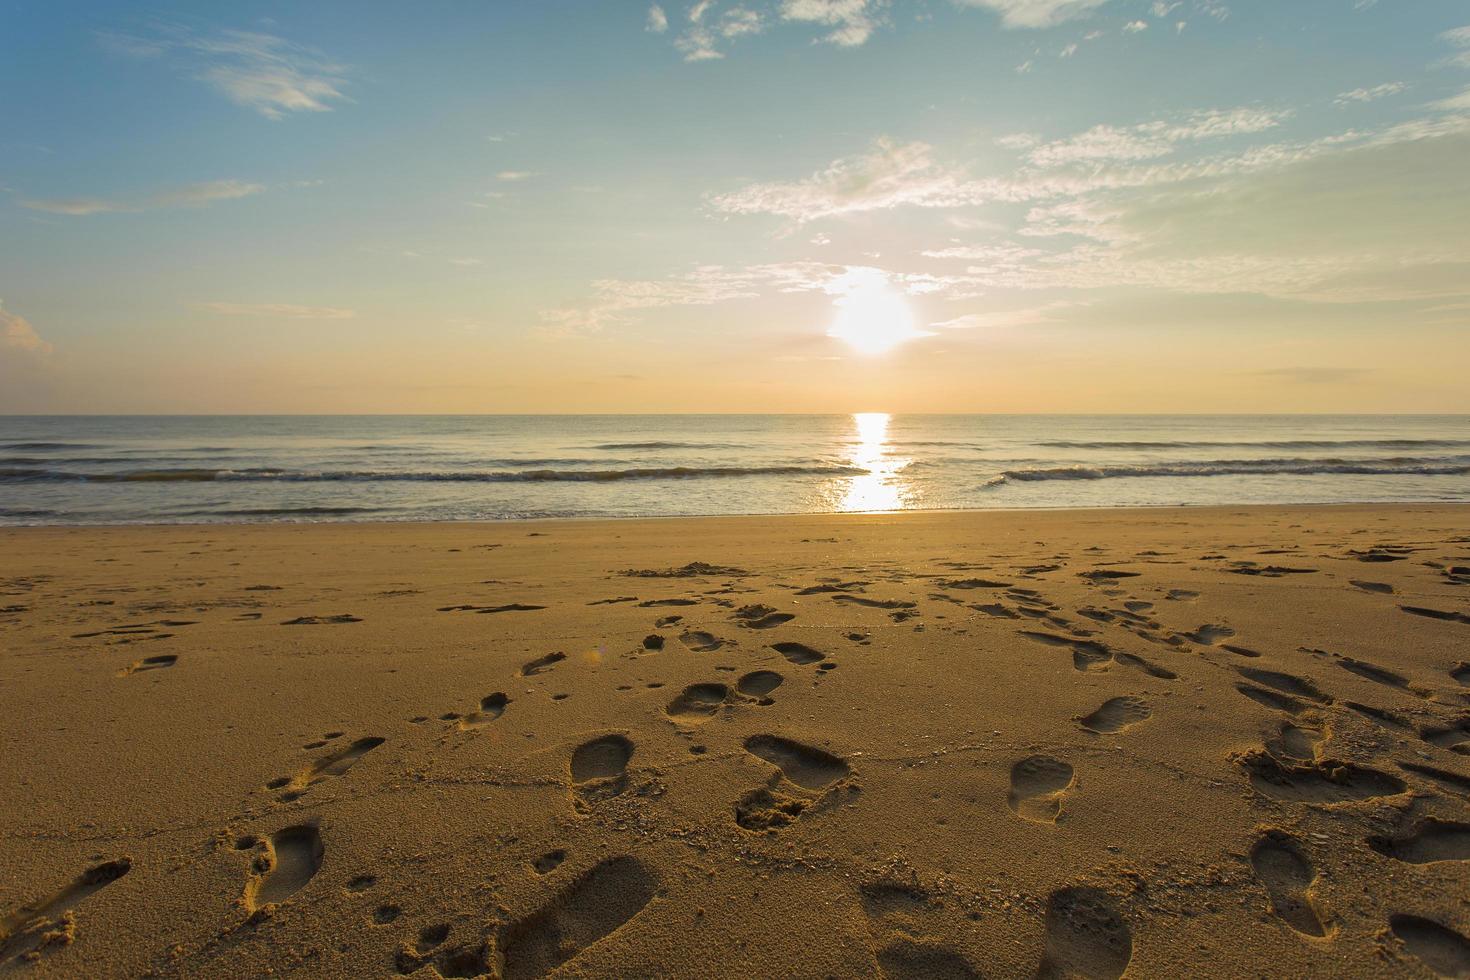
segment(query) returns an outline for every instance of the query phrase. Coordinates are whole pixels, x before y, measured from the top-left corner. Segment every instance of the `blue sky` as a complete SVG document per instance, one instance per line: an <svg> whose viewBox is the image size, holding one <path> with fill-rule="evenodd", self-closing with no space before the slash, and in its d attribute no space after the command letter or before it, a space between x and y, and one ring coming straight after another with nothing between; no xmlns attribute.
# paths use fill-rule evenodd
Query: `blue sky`
<svg viewBox="0 0 1470 980"><path fill-rule="evenodd" d="M1461 2L1134 0L713 0L695 3L7 3L0 22L0 411L652 411L665 410L1208 411L1468 411L1470 400L1470 10Z"/></svg>

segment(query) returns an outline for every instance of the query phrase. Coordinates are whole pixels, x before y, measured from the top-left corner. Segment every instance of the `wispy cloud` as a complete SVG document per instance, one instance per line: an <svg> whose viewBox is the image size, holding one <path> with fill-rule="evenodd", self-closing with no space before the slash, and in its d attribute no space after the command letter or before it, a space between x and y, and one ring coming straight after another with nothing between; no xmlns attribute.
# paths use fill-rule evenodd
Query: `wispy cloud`
<svg viewBox="0 0 1470 980"><path fill-rule="evenodd" d="M210 302L199 304L200 308L219 315L322 320L339 320L356 318L356 311L347 308L306 306L293 304Z"/></svg>
<svg viewBox="0 0 1470 980"><path fill-rule="evenodd" d="M84 216L102 213L126 213L165 208L204 206L215 201L237 199L264 192L265 185L237 180L221 180L184 185L160 191L146 197L136 199L89 197L57 198L19 198L17 204L28 209L72 216Z"/></svg>
<svg viewBox="0 0 1470 980"><path fill-rule="evenodd" d="M991 9L1000 15L1002 24L1009 28L1045 28L1073 19L1085 16L1108 1L1106 0L955 0L962 6Z"/></svg>
<svg viewBox="0 0 1470 980"><path fill-rule="evenodd" d="M731 214L771 214L806 222L822 218L903 206L948 207L973 202L977 195L958 170L937 164L932 147L923 143L900 144L883 137L864 155L840 160L802 180L753 184L740 190L712 197L711 204L716 210Z"/></svg>
<svg viewBox="0 0 1470 980"><path fill-rule="evenodd" d="M1179 144L1237 135L1258 133L1278 126L1291 115L1289 111L1246 107L1198 112L1178 121L1156 121L1120 128L1101 124L1076 136L1036 146L1028 153L1032 162L1044 167L1091 161L1144 160L1170 155Z"/></svg>
<svg viewBox="0 0 1470 980"><path fill-rule="evenodd" d="M1301 384L1334 384L1356 380L1373 373L1371 369L1361 368L1296 366L1266 369L1252 372L1254 375L1274 381Z"/></svg>
<svg viewBox="0 0 1470 980"><path fill-rule="evenodd" d="M7 311L0 304L0 350L21 352L32 355L45 356L53 351L52 345L41 338L34 328L25 318Z"/></svg>
<svg viewBox="0 0 1470 980"><path fill-rule="evenodd" d="M206 34L179 27L166 27L147 37L106 32L98 37L108 50L142 59L171 58L190 76L204 82L233 102L275 120L289 113L328 111L345 99L346 69L315 50L268 33L234 30Z"/></svg>
<svg viewBox="0 0 1470 980"><path fill-rule="evenodd" d="M1374 101L1404 92L1409 86L1403 82L1396 81L1365 88L1359 88L1339 93L1334 100L1335 104L1341 106Z"/></svg>
<svg viewBox="0 0 1470 980"><path fill-rule="evenodd" d="M496 179L506 182L518 182L527 180L538 175L535 171L513 170L504 170L496 174Z"/></svg>
<svg viewBox="0 0 1470 980"><path fill-rule="evenodd" d="M821 40L842 47L856 47L868 41L882 22L882 11L886 4L885 0L782 0L781 15L785 21L816 23L833 29Z"/></svg>
<svg viewBox="0 0 1470 980"><path fill-rule="evenodd" d="M660 5L655 3L648 8L646 19L646 30L653 33L663 33L667 31L669 26L666 13Z"/></svg>

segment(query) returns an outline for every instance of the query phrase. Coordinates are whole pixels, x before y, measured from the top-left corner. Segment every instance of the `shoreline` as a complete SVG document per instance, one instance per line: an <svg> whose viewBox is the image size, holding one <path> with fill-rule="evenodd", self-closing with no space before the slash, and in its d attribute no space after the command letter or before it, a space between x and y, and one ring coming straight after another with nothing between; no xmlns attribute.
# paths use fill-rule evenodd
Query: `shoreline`
<svg viewBox="0 0 1470 980"><path fill-rule="evenodd" d="M661 515L622 517L594 516L499 518L476 520L383 519L379 520L293 520L106 523L63 523L16 525L0 524L0 533L51 530L163 530L171 528L344 527L424 527L443 526L488 527L537 523L556 524L635 524L641 522L750 520L844 519L930 515L953 516L994 514L1007 515L1031 513L1054 514L1137 513L1159 511L1206 513L1216 511L1255 510L1384 509L1395 510L1425 508L1470 508L1470 501L1381 501L1335 502L1303 503L1173 504L1128 506L1100 505L1092 507L924 508L878 511Z"/></svg>

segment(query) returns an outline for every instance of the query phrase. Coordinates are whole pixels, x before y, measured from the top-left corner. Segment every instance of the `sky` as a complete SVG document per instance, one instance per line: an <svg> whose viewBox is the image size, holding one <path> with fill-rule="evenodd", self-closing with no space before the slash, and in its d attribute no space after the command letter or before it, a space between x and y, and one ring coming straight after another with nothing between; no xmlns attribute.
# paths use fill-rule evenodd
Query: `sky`
<svg viewBox="0 0 1470 980"><path fill-rule="evenodd" d="M1456 0L814 0L370 2L24 2L0 0L0 413L799 412L1470 412L1470 5Z"/></svg>

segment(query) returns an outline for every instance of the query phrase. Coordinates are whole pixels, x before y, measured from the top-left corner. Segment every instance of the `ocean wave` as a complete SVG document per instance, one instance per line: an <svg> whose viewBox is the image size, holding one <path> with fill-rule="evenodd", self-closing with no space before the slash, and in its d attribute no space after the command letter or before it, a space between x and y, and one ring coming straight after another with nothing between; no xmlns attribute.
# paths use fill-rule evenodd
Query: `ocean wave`
<svg viewBox="0 0 1470 980"><path fill-rule="evenodd" d="M738 448L738 444L728 443L704 443L673 441L648 441L646 442L630 442L595 444L591 448L602 450L650 450L673 449L715 449Z"/></svg>
<svg viewBox="0 0 1470 980"><path fill-rule="evenodd" d="M143 470L120 473L87 473L34 469L0 469L0 483L87 482L92 483L218 482L274 481L285 482L462 482L485 483L542 482L611 482L631 480L690 479L764 476L834 475L863 475L870 471L859 467L838 465L775 465L771 466L660 467L605 470L571 470L543 469L520 471L290 471L275 469L232 470L198 469Z"/></svg>
<svg viewBox="0 0 1470 980"><path fill-rule="evenodd" d="M1040 441L1037 445L1050 448L1077 449L1135 449L1240 448L1299 449L1376 448L1393 449L1470 447L1470 439L1346 439L1342 440L1256 440L1239 441L1217 440L1177 441L1085 441L1062 440Z"/></svg>
<svg viewBox="0 0 1470 980"><path fill-rule="evenodd" d="M237 517L272 516L340 516L362 513L376 513L389 508L349 506L304 506L302 507L267 507L183 512L181 516L197 517L202 516Z"/></svg>
<svg viewBox="0 0 1470 980"><path fill-rule="evenodd" d="M15 450L41 450L64 449L102 449L106 447L100 445L66 442L26 441L17 441L15 442L0 443L0 449Z"/></svg>
<svg viewBox="0 0 1470 980"><path fill-rule="evenodd" d="M1063 480L1084 481L1120 478L1167 477L1206 477L1240 475L1326 475L1330 474L1435 476L1470 474L1470 457L1414 457L1375 459L1281 459L1182 461L1154 464L1088 466L1082 465L1008 470L986 481L983 486L991 487L1013 482L1034 482Z"/></svg>

